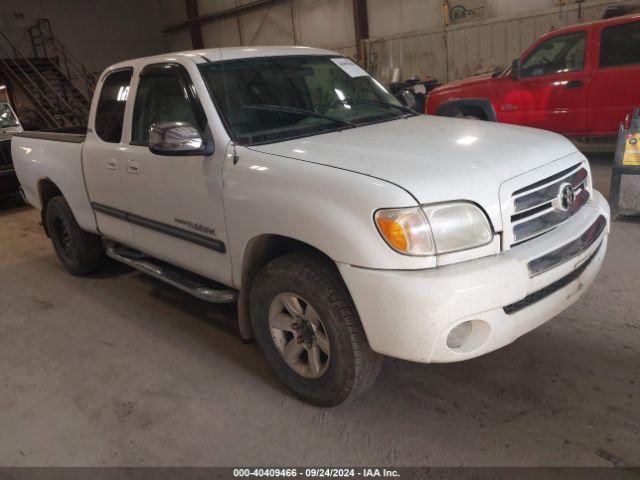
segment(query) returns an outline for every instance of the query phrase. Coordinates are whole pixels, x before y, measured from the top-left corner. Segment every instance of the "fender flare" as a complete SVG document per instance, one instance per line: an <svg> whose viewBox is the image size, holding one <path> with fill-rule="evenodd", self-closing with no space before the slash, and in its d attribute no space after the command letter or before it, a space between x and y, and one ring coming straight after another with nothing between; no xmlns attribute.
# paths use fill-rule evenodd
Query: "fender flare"
<svg viewBox="0 0 640 480"><path fill-rule="evenodd" d="M448 101L440 105L437 111L437 115L444 116L443 114L448 108L455 107L459 107L472 106L481 108L487 117L487 121L497 122L497 116L493 105L489 99L481 98L471 98L467 99L455 100Z"/></svg>

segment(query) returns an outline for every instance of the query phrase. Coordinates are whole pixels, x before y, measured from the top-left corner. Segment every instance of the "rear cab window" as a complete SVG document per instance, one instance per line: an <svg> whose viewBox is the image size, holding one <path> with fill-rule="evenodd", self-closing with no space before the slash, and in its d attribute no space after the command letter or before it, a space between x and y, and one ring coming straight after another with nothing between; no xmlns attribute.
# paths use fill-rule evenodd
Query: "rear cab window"
<svg viewBox="0 0 640 480"><path fill-rule="evenodd" d="M129 68L109 73L103 82L97 106L94 124L95 132L99 138L105 142L112 143L119 143L121 139L123 127L125 108L128 97L133 70Z"/></svg>
<svg viewBox="0 0 640 480"><path fill-rule="evenodd" d="M631 65L640 64L640 22L633 22L606 28L602 30L600 46L600 58L599 62L600 68L607 68Z"/></svg>

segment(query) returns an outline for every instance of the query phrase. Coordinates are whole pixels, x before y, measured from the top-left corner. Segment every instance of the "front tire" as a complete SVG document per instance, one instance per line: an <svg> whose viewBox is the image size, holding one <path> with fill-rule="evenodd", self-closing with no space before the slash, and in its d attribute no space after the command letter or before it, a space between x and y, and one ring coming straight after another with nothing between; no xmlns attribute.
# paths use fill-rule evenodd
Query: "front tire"
<svg viewBox="0 0 640 480"><path fill-rule="evenodd" d="M47 205L45 215L46 227L57 255L63 266L73 275L80 276L91 273L99 269L104 263L105 258L104 249L100 237L85 231L80 228L66 200L61 195L51 199Z"/></svg>
<svg viewBox="0 0 640 480"><path fill-rule="evenodd" d="M294 253L277 258L269 263L259 272L252 286L251 299L251 319L255 337L269 364L279 379L300 398L314 405L326 407L338 405L363 393L373 384L381 369L383 358L371 350L353 302L342 280L332 264L318 255L303 253Z"/></svg>

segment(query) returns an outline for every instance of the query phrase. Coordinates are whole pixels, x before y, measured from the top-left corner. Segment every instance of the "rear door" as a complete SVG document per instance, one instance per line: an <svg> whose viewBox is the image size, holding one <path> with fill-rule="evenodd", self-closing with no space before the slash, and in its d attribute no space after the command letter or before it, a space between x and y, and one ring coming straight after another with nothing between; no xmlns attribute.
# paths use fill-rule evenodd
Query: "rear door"
<svg viewBox="0 0 640 480"><path fill-rule="evenodd" d="M637 21L610 26L605 24L597 25L594 32L598 41L593 57L593 63L598 66L591 72L591 85L589 93L589 131L594 135L615 135L619 125L625 118L627 114L631 114L635 106L640 106L640 21Z"/></svg>
<svg viewBox="0 0 640 480"><path fill-rule="evenodd" d="M498 92L498 117L500 122L529 126L549 130L567 135L578 135L586 131L587 125L587 103L588 75L586 63L587 30L582 30L564 34L560 34L542 41L529 52L524 55L521 61L521 71L518 80L507 76L501 80Z"/></svg>
<svg viewBox="0 0 640 480"><path fill-rule="evenodd" d="M129 246L133 245L133 230L125 217L126 206L120 177L122 170L121 153L123 146L122 140L125 109L128 99L128 94L134 69L126 68L107 73L97 90L98 99L93 109L95 116L90 121L82 156L85 181L100 232L105 236Z"/></svg>
<svg viewBox="0 0 640 480"><path fill-rule="evenodd" d="M205 111L198 96L190 75L185 67L176 63L147 65L141 72L137 82L130 129L130 142L123 150L123 185L138 250L209 278L229 284L231 276L231 267L227 248L226 229L222 195L223 180L222 173L226 144L216 145L213 155L183 156L170 156L153 154L148 147L150 127L155 123L170 122L185 122L197 128L202 137L211 137Z"/></svg>

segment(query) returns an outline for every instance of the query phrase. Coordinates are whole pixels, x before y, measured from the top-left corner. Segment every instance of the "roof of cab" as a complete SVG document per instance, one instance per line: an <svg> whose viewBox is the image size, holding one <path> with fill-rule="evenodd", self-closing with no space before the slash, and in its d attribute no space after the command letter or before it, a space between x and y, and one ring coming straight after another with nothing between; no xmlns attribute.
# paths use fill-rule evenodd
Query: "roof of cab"
<svg viewBox="0 0 640 480"><path fill-rule="evenodd" d="M170 62L174 62L179 58L188 58L195 63L202 63L218 61L222 59L229 60L248 58L279 56L316 55L340 55L333 51L303 46L260 46L248 47L233 47L202 49L170 53L159 55L132 59L109 66L105 71L153 63Z"/></svg>
<svg viewBox="0 0 640 480"><path fill-rule="evenodd" d="M588 22L571 25L564 27L558 28L544 34L539 38L543 38L556 35L563 32L569 33L586 29L596 25L612 26L640 20L640 13L633 13L629 14L605 19L600 19Z"/></svg>

